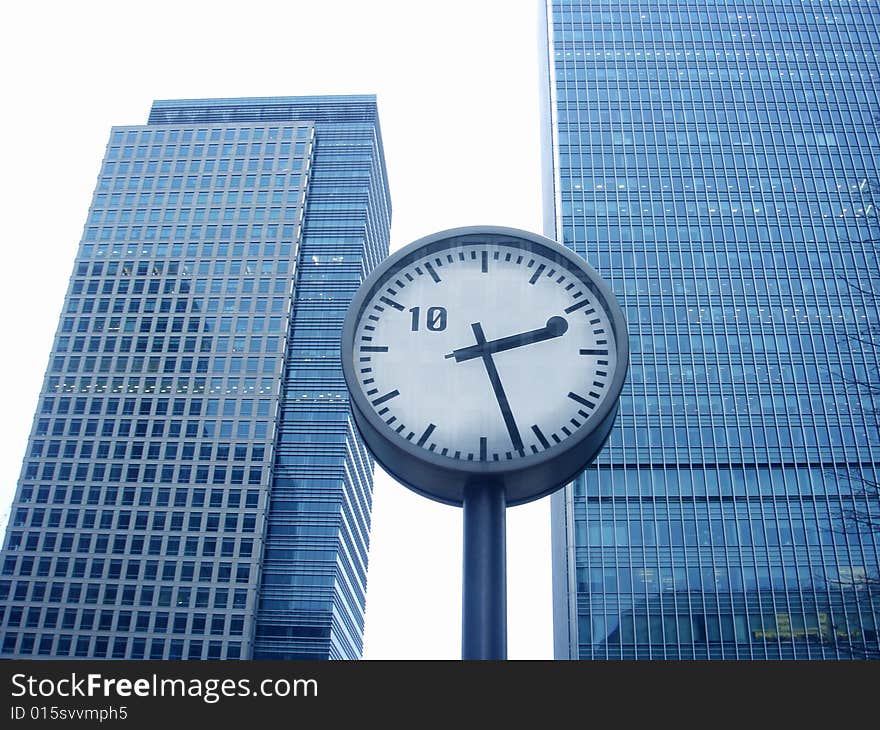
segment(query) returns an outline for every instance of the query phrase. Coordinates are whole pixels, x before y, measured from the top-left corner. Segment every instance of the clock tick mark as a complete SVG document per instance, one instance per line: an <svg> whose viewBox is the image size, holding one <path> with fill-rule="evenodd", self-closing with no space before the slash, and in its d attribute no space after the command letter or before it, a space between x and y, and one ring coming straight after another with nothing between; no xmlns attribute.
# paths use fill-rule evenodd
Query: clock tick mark
<svg viewBox="0 0 880 730"><path fill-rule="evenodd" d="M384 296L380 297L380 301L390 306L399 311L404 311L405 307L396 301Z"/></svg>
<svg viewBox="0 0 880 730"><path fill-rule="evenodd" d="M606 349L594 349L587 348L579 350L579 354L583 355L596 356L607 356L609 351Z"/></svg>
<svg viewBox="0 0 880 730"><path fill-rule="evenodd" d="M488 273L488 252L484 250L481 253L481 273Z"/></svg>
<svg viewBox="0 0 880 730"><path fill-rule="evenodd" d="M543 272L546 268L545 264L540 264L538 268L534 272L529 280L529 284L535 285L538 280ZM529 265L531 265L531 261Z"/></svg>
<svg viewBox="0 0 880 730"><path fill-rule="evenodd" d="M480 437L479 448L479 461L487 461L487 437Z"/></svg>
<svg viewBox="0 0 880 730"><path fill-rule="evenodd" d="M437 273L433 266L429 262L425 262L425 267L428 272L435 283L439 283L441 281L441 277Z"/></svg>
<svg viewBox="0 0 880 730"><path fill-rule="evenodd" d="M360 352L373 352L375 353L388 352L389 348L386 346L373 346L364 345L360 346Z"/></svg>
<svg viewBox="0 0 880 730"><path fill-rule="evenodd" d="M588 305L590 301L586 299L582 301L572 305L565 309L564 313L569 314ZM573 295L573 298L580 296L580 292L579 294Z"/></svg>
<svg viewBox="0 0 880 730"><path fill-rule="evenodd" d="M569 392L567 396L568 397L573 400L592 409L595 407L595 404L579 395L573 392Z"/></svg>
<svg viewBox="0 0 880 730"><path fill-rule="evenodd" d="M421 436L417 442L417 446L422 447L424 446L430 436L436 428L436 424L430 423Z"/></svg>
<svg viewBox="0 0 880 730"><path fill-rule="evenodd" d="M377 406L382 404L400 395L399 391L396 389L372 401L371 402L373 406ZM368 392L367 396L379 391L374 389L372 392Z"/></svg>
<svg viewBox="0 0 880 730"><path fill-rule="evenodd" d="M550 447L550 443L549 442L540 429L538 425L532 425L532 430L535 435L538 439L541 445L546 449Z"/></svg>

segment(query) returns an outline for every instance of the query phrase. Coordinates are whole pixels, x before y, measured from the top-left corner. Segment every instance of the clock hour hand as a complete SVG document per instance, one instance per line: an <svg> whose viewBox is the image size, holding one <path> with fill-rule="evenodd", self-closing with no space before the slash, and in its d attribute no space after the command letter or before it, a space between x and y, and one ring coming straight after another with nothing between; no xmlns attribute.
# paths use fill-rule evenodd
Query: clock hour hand
<svg viewBox="0 0 880 730"><path fill-rule="evenodd" d="M515 450L522 451L524 446L498 373L490 353L484 350L474 357L482 356L493 391L500 408L502 416ZM487 343L480 323L473 323L471 326L479 347L485 347Z"/></svg>
<svg viewBox="0 0 880 730"><path fill-rule="evenodd" d="M530 344L555 338L564 334L568 328L568 323L563 317L555 316L548 319L545 327L490 341L478 338L478 344L455 350L445 356L446 359L454 357L457 363ZM475 327L480 325L471 325Z"/></svg>

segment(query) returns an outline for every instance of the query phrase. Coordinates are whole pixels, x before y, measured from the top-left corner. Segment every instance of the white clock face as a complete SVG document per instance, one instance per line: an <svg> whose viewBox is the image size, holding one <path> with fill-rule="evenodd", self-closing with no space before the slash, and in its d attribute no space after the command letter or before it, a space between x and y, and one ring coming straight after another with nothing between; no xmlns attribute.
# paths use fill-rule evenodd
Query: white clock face
<svg viewBox="0 0 880 730"><path fill-rule="evenodd" d="M572 262L549 259L525 247L495 243L458 243L429 252L400 268L390 269L365 303L356 322L353 341L354 374L364 397L392 438L398 438L438 456L456 460L510 463L548 450L592 426L591 417L608 395L618 362L611 322L599 298L585 282L589 276Z"/></svg>

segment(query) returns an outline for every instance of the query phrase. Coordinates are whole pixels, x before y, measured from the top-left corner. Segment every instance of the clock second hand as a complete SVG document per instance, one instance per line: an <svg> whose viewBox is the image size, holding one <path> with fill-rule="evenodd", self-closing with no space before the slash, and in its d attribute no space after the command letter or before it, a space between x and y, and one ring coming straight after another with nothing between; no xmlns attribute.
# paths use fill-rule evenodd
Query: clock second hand
<svg viewBox="0 0 880 730"><path fill-rule="evenodd" d="M512 413L508 400L501 383L499 375L491 355L491 351L486 346L487 342L480 323L473 323L471 326L477 341L477 346L482 348L480 354L487 371L494 393L515 450L522 451L524 447L520 434Z"/></svg>

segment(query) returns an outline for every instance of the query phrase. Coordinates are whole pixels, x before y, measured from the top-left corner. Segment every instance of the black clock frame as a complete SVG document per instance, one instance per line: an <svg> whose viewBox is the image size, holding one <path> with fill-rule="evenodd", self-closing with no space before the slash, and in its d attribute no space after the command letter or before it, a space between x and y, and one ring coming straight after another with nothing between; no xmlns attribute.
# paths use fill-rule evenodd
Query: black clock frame
<svg viewBox="0 0 880 730"><path fill-rule="evenodd" d="M477 484L497 484L503 487L507 505L512 506L536 500L561 488L593 462L607 440L617 415L619 398L628 369L629 351L626 321L615 296L593 268L582 258L549 238L517 229L494 226L470 226L442 231L417 240L389 256L374 269L356 293L346 315L341 338L341 360L354 420L366 445L385 470L407 487L424 496L449 505L462 506L466 487ZM466 461L434 453L412 443L390 429L372 408L357 379L354 346L357 326L364 308L373 295L399 270L442 249L446 250L458 245L480 244L503 245L538 254L558 263L577 277L596 297L609 318L616 348L617 364L606 396L583 426L570 437L537 454L529 454L514 461Z"/></svg>

